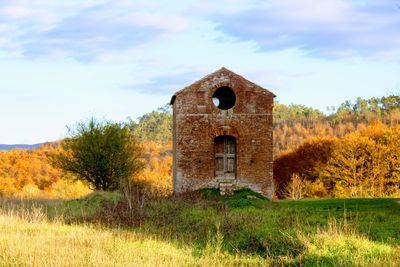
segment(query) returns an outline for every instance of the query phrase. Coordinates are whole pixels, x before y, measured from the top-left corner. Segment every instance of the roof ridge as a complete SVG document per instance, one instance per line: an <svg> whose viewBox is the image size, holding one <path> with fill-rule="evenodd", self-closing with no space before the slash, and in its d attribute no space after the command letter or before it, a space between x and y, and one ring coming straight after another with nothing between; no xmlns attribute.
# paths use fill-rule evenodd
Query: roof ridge
<svg viewBox="0 0 400 267"><path fill-rule="evenodd" d="M175 92L172 97L170 103L172 105L177 95L190 88L194 85L201 82L202 81L207 79L211 76L215 75L221 72L227 72L242 79L248 83L252 84L253 85L258 88L262 89L270 93L275 97L276 95L272 93L272 92L253 82L234 72L224 67L221 67L221 68L211 73L206 75L198 80L187 86Z"/></svg>

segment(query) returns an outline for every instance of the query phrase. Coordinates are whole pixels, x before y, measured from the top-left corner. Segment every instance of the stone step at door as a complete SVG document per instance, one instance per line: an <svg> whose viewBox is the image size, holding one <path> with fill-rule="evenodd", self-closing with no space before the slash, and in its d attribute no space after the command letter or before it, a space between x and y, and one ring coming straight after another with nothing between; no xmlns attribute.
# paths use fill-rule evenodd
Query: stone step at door
<svg viewBox="0 0 400 267"><path fill-rule="evenodd" d="M222 181L220 182L219 183L220 194L222 195L232 195L234 190L236 189L236 185L234 181Z"/></svg>

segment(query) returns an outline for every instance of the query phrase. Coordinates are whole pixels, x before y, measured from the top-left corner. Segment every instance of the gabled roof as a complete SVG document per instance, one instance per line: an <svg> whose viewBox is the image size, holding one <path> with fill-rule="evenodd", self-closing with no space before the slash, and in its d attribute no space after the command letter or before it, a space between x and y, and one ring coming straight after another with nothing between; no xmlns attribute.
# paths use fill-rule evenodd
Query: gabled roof
<svg viewBox="0 0 400 267"><path fill-rule="evenodd" d="M246 79L242 76L235 73L223 67L222 68L208 75L188 86L174 93L174 94L171 99L170 103L171 105L174 103L176 96L191 89L195 86L213 77L217 77L224 74L227 74L231 76L235 76L236 78L245 82L252 85L257 90L261 90L265 92L265 91L271 94L275 97L277 96L265 88L264 88Z"/></svg>

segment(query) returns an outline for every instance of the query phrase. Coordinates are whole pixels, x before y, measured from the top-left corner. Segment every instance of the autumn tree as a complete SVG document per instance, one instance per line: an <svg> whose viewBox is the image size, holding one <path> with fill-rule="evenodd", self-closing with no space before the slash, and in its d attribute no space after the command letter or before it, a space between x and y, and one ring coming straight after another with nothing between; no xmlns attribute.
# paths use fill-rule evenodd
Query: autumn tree
<svg viewBox="0 0 400 267"><path fill-rule="evenodd" d="M48 158L56 154L60 153L60 146L56 143L49 143L43 145L38 148L30 149L15 149L8 151L0 151L0 196L12 197L23 197L64 198L72 198L79 197L90 192L82 183L73 183L65 179L66 174L54 167L49 163Z"/></svg>
<svg viewBox="0 0 400 267"><path fill-rule="evenodd" d="M337 142L333 152L323 171L323 175L325 179L333 183L334 185L335 196L342 197L351 196L349 197L363 196L366 188L369 184L366 181L368 177L371 160L371 153L373 145L372 141L366 137L359 136L358 134L351 134L339 142Z"/></svg>
<svg viewBox="0 0 400 267"><path fill-rule="evenodd" d="M137 178L142 181L146 181L150 186L152 196L153 195L170 195L172 192L172 183L173 185L172 176L172 144L171 142L164 144L157 143L152 141L148 141L143 143L145 169L139 174Z"/></svg>
<svg viewBox="0 0 400 267"><path fill-rule="evenodd" d="M288 151L282 154L274 160L274 178L277 194L281 197L286 195L287 187L292 181L293 177L302 177L302 180L314 183L320 187L320 181L318 181L320 170L324 168L331 155L336 139L330 138L314 138L308 140L296 149ZM324 196L323 194L318 196ZM325 191L320 193L325 193Z"/></svg>
<svg viewBox="0 0 400 267"><path fill-rule="evenodd" d="M75 179L85 181L92 189L108 191L118 189L124 186L130 186L131 182L132 176L136 174L143 168L143 164L140 158L142 154L142 150L132 135L128 126L118 123L104 122L100 122L93 118L86 122L80 122L73 128L69 128L69 137L62 142L62 146L65 152L57 155L53 157L53 164L61 169L74 175Z"/></svg>
<svg viewBox="0 0 400 267"><path fill-rule="evenodd" d="M334 185L332 192L333 196L348 197L380 197L393 195L399 192L400 186L399 172L400 168L399 150L400 142L399 127L390 128L381 123L376 123L356 132L346 136L337 143L331 156L325 167L320 174L327 181Z"/></svg>
<svg viewBox="0 0 400 267"><path fill-rule="evenodd" d="M400 189L400 178L399 174L400 168L400 127L388 127L381 123L376 123L371 125L358 133L370 139L374 144L370 153L371 155L371 161L368 176L370 179L368 188L370 196L379 197L390 195Z"/></svg>
<svg viewBox="0 0 400 267"><path fill-rule="evenodd" d="M304 179L298 175L300 174L294 173L291 178L291 179L285 188L284 193L285 198L293 199L295 200L302 199L304 195L304 191L306 186Z"/></svg>

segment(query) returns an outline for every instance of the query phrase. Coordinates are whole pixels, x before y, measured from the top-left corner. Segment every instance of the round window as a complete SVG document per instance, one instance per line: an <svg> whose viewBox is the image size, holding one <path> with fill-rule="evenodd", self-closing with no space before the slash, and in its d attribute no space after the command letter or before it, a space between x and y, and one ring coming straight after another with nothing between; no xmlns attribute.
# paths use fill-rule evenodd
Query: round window
<svg viewBox="0 0 400 267"><path fill-rule="evenodd" d="M235 105L236 101L236 96L232 89L228 87L219 87L214 93L212 97L212 100L215 106L223 110L227 110L231 108Z"/></svg>

